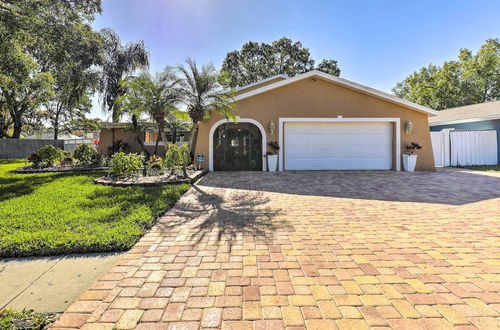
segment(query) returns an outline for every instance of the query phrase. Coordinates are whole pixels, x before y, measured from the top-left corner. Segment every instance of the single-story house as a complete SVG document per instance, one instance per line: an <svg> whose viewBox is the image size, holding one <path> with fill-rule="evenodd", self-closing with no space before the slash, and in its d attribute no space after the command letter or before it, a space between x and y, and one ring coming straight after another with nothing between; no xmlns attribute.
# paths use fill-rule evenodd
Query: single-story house
<svg viewBox="0 0 500 330"><path fill-rule="evenodd" d="M435 170L429 127L428 117L436 115L437 111L399 98L387 93L318 71L311 71L294 77L276 76L238 89L235 99L237 121L231 121L220 115L216 114L201 123L197 136L195 155L203 154L201 166L212 171L223 170L266 170L266 152L273 150L267 145L271 141L279 143L278 170L401 170L401 156L412 141L424 147L418 151L417 170Z"/></svg>
<svg viewBox="0 0 500 330"><path fill-rule="evenodd" d="M439 111L438 115L430 118L429 119L430 130L434 132L442 131L444 129L467 130L495 130L497 137L497 150L498 164L500 164L500 101L491 101L493 102L488 102L453 108Z"/></svg>
<svg viewBox="0 0 500 330"><path fill-rule="evenodd" d="M135 131L131 123L106 123L104 127L101 129L98 148L100 154L107 155L111 153L111 149L113 145L119 143L126 146L126 152L142 153L142 149L138 140L139 137L144 144L146 150L153 155L158 134L156 123L143 123L140 125L144 128L139 132ZM184 130L176 132L175 137L166 127L165 131L167 139L167 143L171 143L173 138L175 138L177 144L183 144L186 140L187 142L190 131L184 131ZM158 155L163 156L165 148L164 149L165 142L160 138Z"/></svg>

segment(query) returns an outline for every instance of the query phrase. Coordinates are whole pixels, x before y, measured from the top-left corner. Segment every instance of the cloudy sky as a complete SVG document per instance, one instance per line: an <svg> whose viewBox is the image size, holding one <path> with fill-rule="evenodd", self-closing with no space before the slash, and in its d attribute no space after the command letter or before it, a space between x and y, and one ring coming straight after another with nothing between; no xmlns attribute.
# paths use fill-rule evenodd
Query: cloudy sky
<svg viewBox="0 0 500 330"><path fill-rule="evenodd" d="M96 30L107 26L118 32L124 42L144 40L151 55L152 71L160 71L164 66L181 64L188 55L200 63L212 62L219 68L227 52L240 48L246 41L271 42L284 36L300 42L309 49L315 60L334 59L338 61L342 77L371 87L390 92L391 88L413 71L430 63L438 64L456 57L460 48L468 48L476 51L487 38L500 37L500 0L423 0L413 1L391 0L346 0L342 1L286 0L103 0L103 14L97 17L94 23ZM105 118L96 101L91 115Z"/></svg>

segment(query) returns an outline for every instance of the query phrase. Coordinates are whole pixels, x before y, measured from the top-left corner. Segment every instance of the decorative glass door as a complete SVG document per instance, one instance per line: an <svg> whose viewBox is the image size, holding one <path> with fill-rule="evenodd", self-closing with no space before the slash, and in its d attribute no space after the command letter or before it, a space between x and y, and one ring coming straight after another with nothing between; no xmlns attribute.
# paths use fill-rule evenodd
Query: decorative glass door
<svg viewBox="0 0 500 330"><path fill-rule="evenodd" d="M226 123L219 126L216 130L214 136L214 171L262 171L262 136L258 127L250 123Z"/></svg>

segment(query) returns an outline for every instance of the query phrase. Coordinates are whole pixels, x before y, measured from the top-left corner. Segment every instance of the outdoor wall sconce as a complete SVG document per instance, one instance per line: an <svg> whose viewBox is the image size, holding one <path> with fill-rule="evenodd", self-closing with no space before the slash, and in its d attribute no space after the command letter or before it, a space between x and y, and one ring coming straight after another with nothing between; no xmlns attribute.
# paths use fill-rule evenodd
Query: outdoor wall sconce
<svg viewBox="0 0 500 330"><path fill-rule="evenodd" d="M410 121L409 120L406 124L405 130L406 132L406 134L411 134L412 130L414 126L414 124Z"/></svg>
<svg viewBox="0 0 500 330"><path fill-rule="evenodd" d="M271 120L269 124L269 130L271 137L274 133L275 125L273 121Z"/></svg>

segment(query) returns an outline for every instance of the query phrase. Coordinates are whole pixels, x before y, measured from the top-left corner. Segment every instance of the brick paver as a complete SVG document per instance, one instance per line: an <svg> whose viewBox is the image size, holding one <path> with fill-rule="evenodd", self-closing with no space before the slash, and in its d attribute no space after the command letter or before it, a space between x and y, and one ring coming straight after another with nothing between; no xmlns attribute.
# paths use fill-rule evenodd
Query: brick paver
<svg viewBox="0 0 500 330"><path fill-rule="evenodd" d="M86 329L187 329L210 328L235 329L273 329L306 327L312 329L358 329L384 327L415 329L475 328L494 329L500 325L500 175L446 169L428 173L360 172L210 173L194 186L121 260L116 266L65 312L54 328L82 327Z"/></svg>

